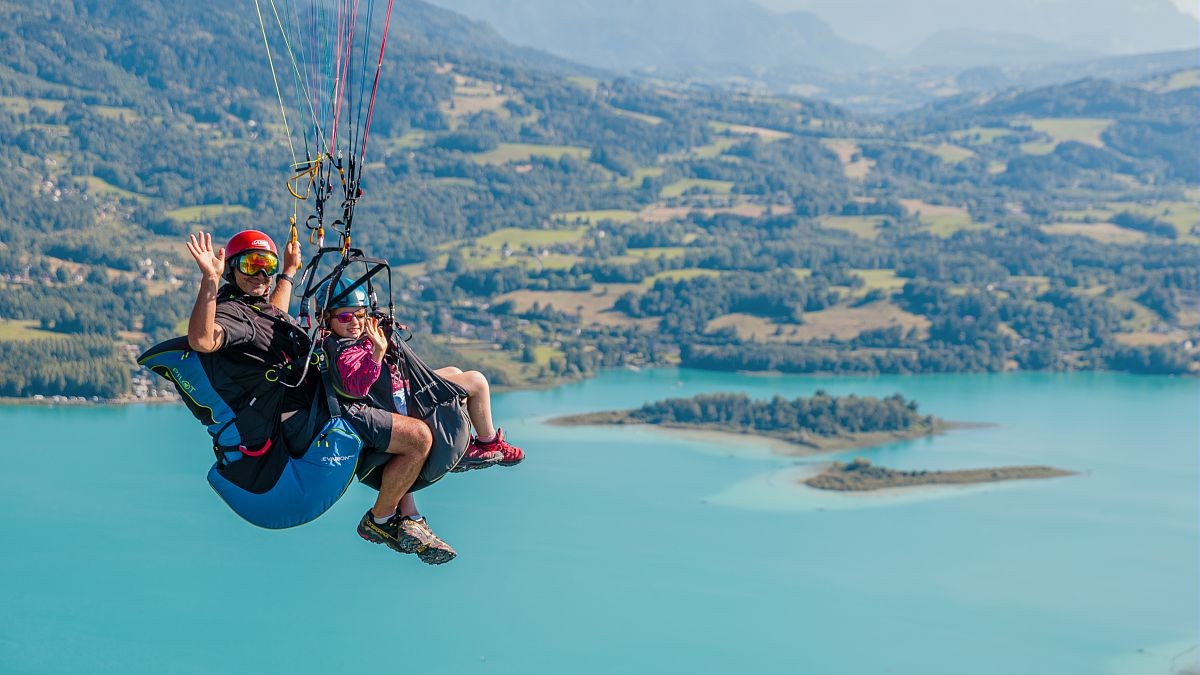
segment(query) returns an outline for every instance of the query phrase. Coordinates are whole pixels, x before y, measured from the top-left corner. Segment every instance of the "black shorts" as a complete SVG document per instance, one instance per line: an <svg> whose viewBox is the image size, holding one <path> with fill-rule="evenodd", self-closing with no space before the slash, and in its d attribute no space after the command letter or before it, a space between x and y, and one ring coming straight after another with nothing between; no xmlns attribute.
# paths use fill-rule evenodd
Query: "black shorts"
<svg viewBox="0 0 1200 675"><path fill-rule="evenodd" d="M364 442L364 453L370 449L385 451L390 444L392 431L392 413L369 405L360 401L343 406L343 416Z"/></svg>

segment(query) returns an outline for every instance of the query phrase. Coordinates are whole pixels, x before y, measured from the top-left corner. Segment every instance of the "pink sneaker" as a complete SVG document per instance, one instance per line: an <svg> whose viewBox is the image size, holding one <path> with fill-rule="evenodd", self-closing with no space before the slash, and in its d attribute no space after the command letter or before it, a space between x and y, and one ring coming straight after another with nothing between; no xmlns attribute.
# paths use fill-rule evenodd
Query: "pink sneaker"
<svg viewBox="0 0 1200 675"><path fill-rule="evenodd" d="M490 467L495 465L512 466L524 460L524 453L521 449L507 443L504 438L502 429L497 429L496 437L490 442L485 444L480 442L477 437L473 437L463 457L450 472L462 472Z"/></svg>
<svg viewBox="0 0 1200 675"><path fill-rule="evenodd" d="M472 439L471 447L477 447L482 452L498 452L502 455L496 463L503 466L512 466L517 464L524 460L525 454L522 449L510 444L505 440L503 430L497 427L497 432L495 438L490 442L482 445L477 438Z"/></svg>

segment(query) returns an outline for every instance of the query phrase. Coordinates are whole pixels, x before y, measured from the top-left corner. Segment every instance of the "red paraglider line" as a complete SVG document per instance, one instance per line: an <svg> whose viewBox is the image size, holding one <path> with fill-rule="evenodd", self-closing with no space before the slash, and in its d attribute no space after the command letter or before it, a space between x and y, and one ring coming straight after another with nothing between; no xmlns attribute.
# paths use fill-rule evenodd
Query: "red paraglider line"
<svg viewBox="0 0 1200 675"><path fill-rule="evenodd" d="M381 41L376 72L372 89L371 97L369 103L365 126L363 128L363 137L359 163L360 167L365 157L367 139L371 123L380 77L384 53L387 41L391 16L394 0L389 0Z"/></svg>

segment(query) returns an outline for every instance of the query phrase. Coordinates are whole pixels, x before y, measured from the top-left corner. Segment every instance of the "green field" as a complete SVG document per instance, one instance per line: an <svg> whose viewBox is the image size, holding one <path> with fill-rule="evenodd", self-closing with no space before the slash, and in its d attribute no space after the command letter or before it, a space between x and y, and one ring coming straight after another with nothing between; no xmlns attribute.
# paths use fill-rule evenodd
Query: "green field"
<svg viewBox="0 0 1200 675"><path fill-rule="evenodd" d="M884 290L895 290L901 288L907 283L908 279L897 276L893 269L851 269L850 272L863 279L865 290L879 289Z"/></svg>
<svg viewBox="0 0 1200 675"><path fill-rule="evenodd" d="M1078 210L1058 212L1057 216L1067 221L1107 222L1117 214L1123 212L1128 212L1144 216L1150 216L1173 225L1181 239L1191 242L1196 236L1194 230L1200 229L1200 205L1189 201L1168 201L1150 205L1126 202L1109 202L1101 206Z"/></svg>
<svg viewBox="0 0 1200 675"><path fill-rule="evenodd" d="M623 177L617 180L617 186L624 188L637 188L641 186L645 178L654 178L662 175L664 171L664 167L642 167L635 169L633 175L628 177Z"/></svg>
<svg viewBox="0 0 1200 675"><path fill-rule="evenodd" d="M1160 93L1166 93L1200 86L1200 69L1192 68L1175 72L1167 76L1156 78L1146 85L1146 89Z"/></svg>
<svg viewBox="0 0 1200 675"><path fill-rule="evenodd" d="M34 98L28 98L16 96L0 96L0 106L9 111L18 114L27 114L35 107L40 108L49 113L58 113L63 109L65 102L61 100Z"/></svg>
<svg viewBox="0 0 1200 675"><path fill-rule="evenodd" d="M888 217L878 215L868 216L825 216L820 218L818 222L823 228L845 231L863 239L875 239L878 235L878 228Z"/></svg>
<svg viewBox="0 0 1200 675"><path fill-rule="evenodd" d="M32 320L18 320L0 319L0 342L7 341L26 341L53 338L66 338L66 335L38 328L39 322Z"/></svg>
<svg viewBox="0 0 1200 675"><path fill-rule="evenodd" d="M1075 141L1099 147L1104 145L1100 136L1105 129L1114 123L1113 119L1095 118L1041 118L1028 120L1026 124L1032 129L1049 137L1050 141L1037 141L1021 144L1021 151L1027 154L1049 154L1061 142Z"/></svg>
<svg viewBox="0 0 1200 675"><path fill-rule="evenodd" d="M947 214L938 214L934 215L922 215L919 220L926 225L929 232L939 237L948 237L961 230L981 230L986 229L990 226L985 223L977 223L972 220L969 215Z"/></svg>
<svg viewBox="0 0 1200 675"><path fill-rule="evenodd" d="M646 278L642 283L643 288L651 288L658 280L666 280L675 281L691 279L699 277L718 277L722 272L715 270L690 268L688 269L663 271Z"/></svg>
<svg viewBox="0 0 1200 675"><path fill-rule="evenodd" d="M168 211L165 215L173 220L180 222L193 222L205 220L230 214L247 215L253 213L249 208L238 205L198 205Z"/></svg>
<svg viewBox="0 0 1200 675"><path fill-rule="evenodd" d="M662 187L660 194L662 198L680 197L690 190L697 189L704 193L715 194L729 194L732 190L734 183L729 181L723 181L704 179L683 179Z"/></svg>
<svg viewBox="0 0 1200 675"><path fill-rule="evenodd" d="M594 92L597 90L600 81L591 77L576 75L565 77L565 81L585 91Z"/></svg>
<svg viewBox="0 0 1200 675"><path fill-rule="evenodd" d="M609 210L575 211L555 213L551 217L557 221L569 224L574 223L587 223L594 224L606 221L611 221L619 223L625 223L635 220L639 212L627 210L611 209Z"/></svg>
<svg viewBox="0 0 1200 675"><path fill-rule="evenodd" d="M512 249L518 249L530 246L535 248L557 244L574 243L582 240L589 228L583 227L557 230L531 230L516 228L503 228L476 240L477 246L498 249L506 244Z"/></svg>
<svg viewBox="0 0 1200 675"><path fill-rule="evenodd" d="M937 145L922 143L912 143L906 144L910 147L916 149L935 155L944 162L951 164L955 164L974 156L976 154L969 149L949 143L943 142Z"/></svg>
<svg viewBox="0 0 1200 675"><path fill-rule="evenodd" d="M952 138L957 141L978 144L986 144L994 142L998 138L1014 134L1014 131L1010 129L997 127L985 127L975 126L967 129L956 131L950 134Z"/></svg>
<svg viewBox="0 0 1200 675"><path fill-rule="evenodd" d="M519 161L527 161L533 157L539 156L557 159L567 155L586 160L590 155L590 148L570 146L514 143L501 143L498 147L490 151L473 155L471 160L481 164L500 164Z"/></svg>
<svg viewBox="0 0 1200 675"><path fill-rule="evenodd" d="M142 203L148 203L153 201L153 198L119 188L108 183L102 179L94 176L88 176L85 180L89 193L96 196L106 196L132 200Z"/></svg>
<svg viewBox="0 0 1200 675"><path fill-rule="evenodd" d="M721 133L750 136L755 136L764 141L772 141L790 137L790 133L773 129L743 125L731 124L718 121L709 121L707 125L715 131Z"/></svg>
<svg viewBox="0 0 1200 675"><path fill-rule="evenodd" d="M620 108L613 106L609 106L608 109L618 116L630 118L652 125L657 125L662 123L663 119L659 117L647 114Z"/></svg>
<svg viewBox="0 0 1200 675"><path fill-rule="evenodd" d="M128 123L139 121L141 118L132 108L115 106L94 105L89 108L94 111L100 116L107 119L118 120L123 119Z"/></svg>
<svg viewBox="0 0 1200 675"><path fill-rule="evenodd" d="M678 246L676 247L661 247L633 248L627 249L625 255L632 258L641 259L657 259L664 256L668 259L673 259L681 257L686 253L686 247Z"/></svg>
<svg viewBox="0 0 1200 675"><path fill-rule="evenodd" d="M429 186L437 188L440 187L480 187L477 182L469 178L447 177L441 177L437 178L433 178L428 181Z"/></svg>

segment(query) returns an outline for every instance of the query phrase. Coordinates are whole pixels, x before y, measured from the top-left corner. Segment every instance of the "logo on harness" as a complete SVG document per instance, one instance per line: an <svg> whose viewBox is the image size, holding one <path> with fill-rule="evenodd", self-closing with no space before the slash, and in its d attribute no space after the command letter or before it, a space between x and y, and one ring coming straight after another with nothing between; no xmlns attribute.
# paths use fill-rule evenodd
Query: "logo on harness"
<svg viewBox="0 0 1200 675"><path fill-rule="evenodd" d="M171 367L171 371L175 382L185 391L190 394L195 392L195 388L188 380L184 379L183 375L177 367Z"/></svg>
<svg viewBox="0 0 1200 675"><path fill-rule="evenodd" d="M322 457L321 461L332 467L340 467L343 461L348 460L353 458L337 454L334 455Z"/></svg>

